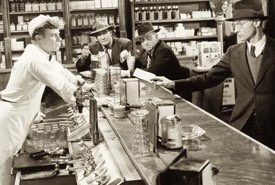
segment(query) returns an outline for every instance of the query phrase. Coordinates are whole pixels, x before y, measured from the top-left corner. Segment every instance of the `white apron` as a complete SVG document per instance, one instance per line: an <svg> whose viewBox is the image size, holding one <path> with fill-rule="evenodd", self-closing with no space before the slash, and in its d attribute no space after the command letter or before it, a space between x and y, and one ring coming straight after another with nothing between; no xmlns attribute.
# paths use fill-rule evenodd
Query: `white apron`
<svg viewBox="0 0 275 185"><path fill-rule="evenodd" d="M42 93L40 92L35 96L34 96L29 100L23 102L17 103L11 103L3 101L0 101L0 160L0 185L6 185L10 184L10 175L12 160L12 156L18 152L22 146L28 132L28 130L36 115L39 110L41 99Z"/></svg>
<svg viewBox="0 0 275 185"><path fill-rule="evenodd" d="M14 66L11 73L9 81L6 88L0 92L1 98L11 102L2 101L0 99L0 185L9 185L10 177L10 172L12 160L12 155L16 154L21 148L26 137L29 129L37 114L40 110L41 99L46 85L50 87L62 97L67 102L71 102L75 101L73 93L76 89L75 85L77 81L74 75L63 67L63 66L54 60L49 61L48 54L35 45L31 44L26 47L24 52L20 59Z"/></svg>

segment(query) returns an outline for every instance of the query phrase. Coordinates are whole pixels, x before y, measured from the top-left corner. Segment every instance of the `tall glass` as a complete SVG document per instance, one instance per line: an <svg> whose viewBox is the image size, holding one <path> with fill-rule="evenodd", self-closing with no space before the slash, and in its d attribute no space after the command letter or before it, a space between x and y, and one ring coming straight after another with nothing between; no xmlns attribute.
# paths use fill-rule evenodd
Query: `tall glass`
<svg viewBox="0 0 275 185"><path fill-rule="evenodd" d="M148 124L148 113L150 113L146 110L136 110L131 112L134 124L134 132L133 136L134 136L132 151L134 155L141 156L148 155L150 151L149 139L147 126Z"/></svg>

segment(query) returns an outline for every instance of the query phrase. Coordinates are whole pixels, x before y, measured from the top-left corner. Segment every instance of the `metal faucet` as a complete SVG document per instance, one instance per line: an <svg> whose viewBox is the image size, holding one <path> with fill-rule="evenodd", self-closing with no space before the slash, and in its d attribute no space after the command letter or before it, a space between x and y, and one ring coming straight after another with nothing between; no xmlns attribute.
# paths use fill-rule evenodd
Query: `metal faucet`
<svg viewBox="0 0 275 185"><path fill-rule="evenodd" d="M81 85L80 84L77 90L74 95L75 95L77 105L83 107L83 103L85 100L89 100L89 117L90 129L90 133L91 133L94 145L97 145L99 142L99 134L98 121L97 102L95 98L94 99L94 94L91 92L84 92Z"/></svg>
<svg viewBox="0 0 275 185"><path fill-rule="evenodd" d="M99 142L99 135L98 120L97 103L97 102L93 95L89 100L90 107L89 110L89 115L90 129L91 129L90 131L92 135L94 145L97 145Z"/></svg>

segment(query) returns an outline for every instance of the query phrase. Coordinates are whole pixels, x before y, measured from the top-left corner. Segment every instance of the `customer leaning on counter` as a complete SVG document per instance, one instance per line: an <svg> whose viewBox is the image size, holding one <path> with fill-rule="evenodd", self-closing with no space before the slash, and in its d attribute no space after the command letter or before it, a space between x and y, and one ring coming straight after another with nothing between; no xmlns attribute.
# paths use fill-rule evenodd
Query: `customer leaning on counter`
<svg viewBox="0 0 275 185"><path fill-rule="evenodd" d="M99 19L94 22L93 27L94 31L89 34L96 37L93 39L89 45L84 47L82 51L82 55L76 63L76 67L79 72L86 71L90 71L90 70L98 67L97 63L100 59L100 55L107 52L109 65L114 66L120 66L121 68L122 77L126 77L126 76L130 77L130 72L127 65L126 58L131 54L132 50L132 41L126 38L118 38L113 35L114 26L108 24L105 19Z"/></svg>
<svg viewBox="0 0 275 185"><path fill-rule="evenodd" d="M5 89L0 92L1 97L0 102L0 185L9 185L12 160L12 156L18 152L22 146L31 125L36 119L40 119L40 106L42 95L46 86L48 86L61 96L66 102L75 102L74 92L76 91L78 83L84 83L84 80L79 76L74 75L53 58L50 57L52 53L58 51L61 45L62 40L59 34L59 29L63 26L63 22L60 21L58 17L53 17L41 15L31 20L29 24L28 30L33 42L32 44L27 45L22 55L12 68L9 81ZM90 85L84 84L83 89L90 90Z"/></svg>
<svg viewBox="0 0 275 185"><path fill-rule="evenodd" d="M138 35L135 39L140 42L143 49L140 52L136 60L135 68L140 68L159 76L164 76L170 79L175 80L184 78L189 77L189 69L180 66L180 64L178 60L170 46L163 41L158 39L157 32L161 29L154 29L152 24L149 22L145 22L137 26L137 31ZM191 99L191 94L185 91L177 90L180 88L176 88L176 93L182 96L187 99Z"/></svg>
<svg viewBox="0 0 275 185"><path fill-rule="evenodd" d="M219 63L211 68L206 74L192 77L187 79L172 81L162 76L152 80L161 80L156 82L157 84L172 88L181 85L186 89L194 91L212 87L217 85L222 82L226 78L232 75L235 80L237 96L236 102L231 116L230 123L232 126L238 129L269 147L275 150L275 123L274 125L275 116L274 112L275 108L275 88L274 84L275 80L275 41L264 34L263 29L264 26L263 21L267 19L263 12L260 0L243 0L234 4L233 9L233 17L228 21L232 21L239 36L244 42L229 47L227 51Z"/></svg>

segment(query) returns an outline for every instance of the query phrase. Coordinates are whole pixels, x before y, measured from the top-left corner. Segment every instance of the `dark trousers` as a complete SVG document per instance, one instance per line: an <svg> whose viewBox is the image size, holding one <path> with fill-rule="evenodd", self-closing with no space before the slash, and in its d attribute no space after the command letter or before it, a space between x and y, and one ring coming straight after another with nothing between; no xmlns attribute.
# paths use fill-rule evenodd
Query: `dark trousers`
<svg viewBox="0 0 275 185"><path fill-rule="evenodd" d="M275 146L274 133L273 134L269 131L273 129L268 127L270 126L266 125L265 125L257 121L257 117L256 114L253 113L249 118L245 125L244 126L241 130L243 132L256 140L273 149L274 150L275 150Z"/></svg>

